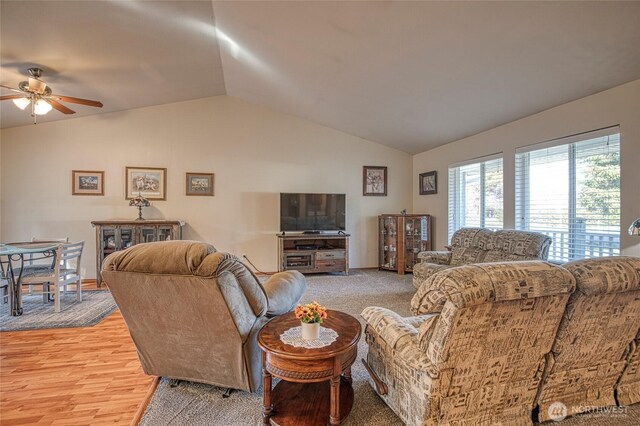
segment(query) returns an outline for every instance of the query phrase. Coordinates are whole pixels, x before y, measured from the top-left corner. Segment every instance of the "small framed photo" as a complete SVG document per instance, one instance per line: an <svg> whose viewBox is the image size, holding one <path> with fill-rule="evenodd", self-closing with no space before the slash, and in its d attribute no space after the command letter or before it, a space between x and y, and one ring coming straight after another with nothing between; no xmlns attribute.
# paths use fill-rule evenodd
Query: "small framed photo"
<svg viewBox="0 0 640 426"><path fill-rule="evenodd" d="M432 171L428 172L419 174L419 184L420 192L419 190L420 195L424 195L437 194L437 171Z"/></svg>
<svg viewBox="0 0 640 426"><path fill-rule="evenodd" d="M126 174L125 178L126 186L126 199L130 199L134 198L140 194L140 195L149 200L166 200L166 190L167 168L135 167L126 167Z"/></svg>
<svg viewBox="0 0 640 426"><path fill-rule="evenodd" d="M91 195L104 196L104 171L88 171L72 170L72 195Z"/></svg>
<svg viewBox="0 0 640 426"><path fill-rule="evenodd" d="M387 166L363 166L363 196L387 196Z"/></svg>
<svg viewBox="0 0 640 426"><path fill-rule="evenodd" d="M196 173L186 172L186 195L191 196L214 196L214 173Z"/></svg>

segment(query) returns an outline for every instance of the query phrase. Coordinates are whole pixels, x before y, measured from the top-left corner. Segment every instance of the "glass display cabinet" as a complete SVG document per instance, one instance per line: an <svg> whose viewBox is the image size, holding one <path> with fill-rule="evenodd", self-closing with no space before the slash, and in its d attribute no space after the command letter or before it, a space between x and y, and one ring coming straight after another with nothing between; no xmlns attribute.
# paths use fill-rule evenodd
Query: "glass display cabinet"
<svg viewBox="0 0 640 426"><path fill-rule="evenodd" d="M397 271L399 275L412 271L415 264L419 262L418 255L421 251L431 250L431 224L429 215L409 214L405 215L397 214L387 214L378 216L379 232L379 269Z"/></svg>
<svg viewBox="0 0 640 426"><path fill-rule="evenodd" d="M98 287L102 285L101 271L103 260L110 254L116 251L123 250L136 244L159 241L182 239L182 228L185 224L185 221L145 220L138 221L124 220L111 220L107 221L94 221L90 223L96 228L96 263L97 271L96 278Z"/></svg>

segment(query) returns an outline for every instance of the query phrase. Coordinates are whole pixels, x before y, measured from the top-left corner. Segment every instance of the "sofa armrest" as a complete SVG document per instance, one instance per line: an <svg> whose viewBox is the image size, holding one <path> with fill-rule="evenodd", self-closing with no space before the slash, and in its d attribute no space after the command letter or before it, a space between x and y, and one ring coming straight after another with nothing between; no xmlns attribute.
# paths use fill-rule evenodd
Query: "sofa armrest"
<svg viewBox="0 0 640 426"><path fill-rule="evenodd" d="M451 251L425 251L418 254L418 258L424 263L431 263L441 265L449 265L451 261L452 253Z"/></svg>
<svg viewBox="0 0 640 426"><path fill-rule="evenodd" d="M418 289L432 276L438 272L447 269L451 267L448 265L443 265L431 263L419 263L414 266L413 273L413 278L412 282L415 288Z"/></svg>
<svg viewBox="0 0 640 426"><path fill-rule="evenodd" d="M267 295L268 303L268 309L266 315L270 317L283 314L291 311L300 300L306 289L306 281L304 276L298 271L288 271L275 274L268 279L263 285L265 291Z"/></svg>
<svg viewBox="0 0 640 426"><path fill-rule="evenodd" d="M398 344L404 339L408 338L410 339L417 335L418 331L413 325L407 322L398 314L388 309L380 307L368 307L360 314L370 327L391 347L395 349Z"/></svg>
<svg viewBox="0 0 640 426"><path fill-rule="evenodd" d="M367 323L365 333L368 339L378 339L391 348L402 363L412 369L420 371L424 371L432 378L437 377L437 370L431 362L427 355L420 347L418 343L418 330L414 325L417 321L407 319L402 317L396 313L385 308L377 307L366 307L361 314ZM431 318L437 319L438 315L429 315L419 318L427 321Z"/></svg>

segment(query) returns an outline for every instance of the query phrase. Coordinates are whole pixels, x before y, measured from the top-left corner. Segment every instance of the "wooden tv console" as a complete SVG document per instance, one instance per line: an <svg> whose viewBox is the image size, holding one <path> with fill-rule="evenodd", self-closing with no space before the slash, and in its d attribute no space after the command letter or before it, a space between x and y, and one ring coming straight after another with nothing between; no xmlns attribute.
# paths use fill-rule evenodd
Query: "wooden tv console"
<svg viewBox="0 0 640 426"><path fill-rule="evenodd" d="M284 235L278 234L279 271L296 270L302 273L342 272L347 276L349 271L349 234L306 234Z"/></svg>

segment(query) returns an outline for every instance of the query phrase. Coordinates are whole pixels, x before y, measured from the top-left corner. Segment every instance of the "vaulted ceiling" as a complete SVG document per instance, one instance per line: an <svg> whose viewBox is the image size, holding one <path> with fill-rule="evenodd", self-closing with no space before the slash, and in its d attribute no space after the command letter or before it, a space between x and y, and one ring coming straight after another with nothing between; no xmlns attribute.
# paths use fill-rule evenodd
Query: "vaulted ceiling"
<svg viewBox="0 0 640 426"><path fill-rule="evenodd" d="M27 67L38 65L46 71L42 79L60 94L103 101L103 109L71 105L78 113L70 116L53 111L37 120L43 122L227 94L411 153L417 153L564 103L640 78L640 2L321 2L97 1L0 1L0 84L16 87L25 77ZM3 128L31 124L32 118L8 101L0 102L0 123Z"/></svg>

